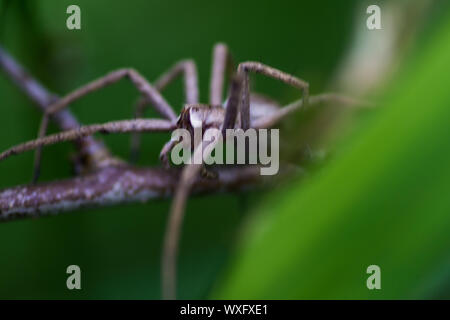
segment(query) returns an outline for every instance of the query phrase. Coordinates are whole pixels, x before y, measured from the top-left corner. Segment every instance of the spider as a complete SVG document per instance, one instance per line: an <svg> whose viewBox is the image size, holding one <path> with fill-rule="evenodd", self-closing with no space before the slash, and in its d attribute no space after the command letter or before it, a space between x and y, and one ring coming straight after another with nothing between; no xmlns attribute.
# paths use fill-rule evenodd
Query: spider
<svg viewBox="0 0 450 320"><path fill-rule="evenodd" d="M65 141L72 141L98 133L132 133L132 158L136 158L139 146L139 134L143 132L170 132L180 127L192 131L194 126L211 127L218 129L219 134L223 134L226 129L240 128L244 130L251 128L270 128L296 110L324 102L334 102L342 104L363 104L358 100L331 93L309 97L309 83L299 78L258 62L241 62L235 71L228 48L224 43L214 45L212 69L210 83L210 97L209 104L200 104L196 65L192 60L183 60L177 63L151 85L140 73L133 69L127 68L114 71L79 88L54 102L46 111L42 119L38 138L13 147L0 154L0 161L16 154L31 150L36 150L35 155L33 182L38 179L42 147ZM110 122L83 126L75 130L64 131L46 136L47 128L50 117L84 96L126 78L130 79L141 95L136 107L136 119ZM170 299L175 298L176 276L176 259L178 248L178 242L187 199L192 184L204 168L203 164L186 164L182 171L180 181L173 199L165 236L162 258L162 297ZM249 86L249 73L258 73L283 82L298 89L303 93L301 99L283 108L277 103L261 95L250 93ZM184 78L184 86L186 103L178 117L160 92L181 74ZM171 140L162 147L160 158L165 167L169 166L168 155L178 141ZM151 106L165 119L143 119L142 114L146 106ZM111 159L107 154L96 154L96 162L111 165ZM227 73L229 77L229 91L224 103L223 90ZM201 146L193 146L193 156L203 152ZM115 162L122 163L119 159L111 158ZM213 141L218 140L216 135Z"/></svg>

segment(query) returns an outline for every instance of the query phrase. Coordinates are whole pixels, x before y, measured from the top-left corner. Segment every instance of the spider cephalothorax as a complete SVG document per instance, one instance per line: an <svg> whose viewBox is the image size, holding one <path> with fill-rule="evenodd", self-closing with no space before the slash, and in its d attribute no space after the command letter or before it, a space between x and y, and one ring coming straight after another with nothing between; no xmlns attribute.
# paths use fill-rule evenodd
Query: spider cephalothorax
<svg viewBox="0 0 450 320"><path fill-rule="evenodd" d="M225 113L225 108L221 106L212 105L204 104L186 104L183 108L178 119L177 124L177 128L181 128L189 130L192 134L194 129L200 128L204 131L211 128L221 129L224 119Z"/></svg>
<svg viewBox="0 0 450 320"><path fill-rule="evenodd" d="M177 129L187 129L190 135L191 147L193 151L195 144L195 137L197 136L202 139L206 131L212 128L217 129L221 129L225 115L225 108L221 106L202 104L186 104L181 111L177 121ZM166 166L169 164L167 154L176 143L181 141L177 140L169 144L168 148L163 148L161 155L161 159Z"/></svg>

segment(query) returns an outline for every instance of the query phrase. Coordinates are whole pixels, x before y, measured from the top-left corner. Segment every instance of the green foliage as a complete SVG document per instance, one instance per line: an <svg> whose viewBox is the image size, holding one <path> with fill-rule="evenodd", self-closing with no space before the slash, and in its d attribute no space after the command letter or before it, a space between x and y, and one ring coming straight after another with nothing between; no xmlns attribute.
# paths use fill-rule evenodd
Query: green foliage
<svg viewBox="0 0 450 320"><path fill-rule="evenodd" d="M256 210L243 233L245 245L240 249L220 287L213 287L229 261L236 235L248 210L263 197L259 192L248 195L217 195L191 199L183 229L179 262L179 298L194 299L208 297L212 287L215 291L213 297L267 297L278 298L301 297L448 297L448 254L446 249L448 222L448 126L448 62L445 58L450 56L448 33L443 33L403 79L384 107L362 121L360 131L342 146L340 153L307 181L293 183L282 196L278 192L266 199L263 209ZM134 67L152 81L179 59L192 58L198 62L201 100L206 103L212 45L218 41L226 42L232 50L236 61L259 60L309 80L313 94L322 92L344 55L354 28L353 18L358 13L360 1L292 1L288 0L162 1L135 0L131 3L106 0L0 0L0 42L53 92L64 94L84 83L120 67ZM0 298L57 298L61 299L122 298L160 298L160 252L170 199L144 204L85 210L49 218L0 224ZM0 74L0 150L35 137L41 116L15 86ZM137 99L136 90L125 81L73 104L72 111L84 124L131 118L133 102ZM43 149L42 181L60 179L71 175L69 157L73 149L69 143ZM32 171L32 152L0 162L0 189L28 182ZM274 81L255 76L252 80L253 88L285 103L298 98L298 91ZM160 149L169 135L144 135L140 165L156 165ZM367 292L365 268L371 263L382 267L382 292ZM129 151L129 137L124 134L101 137L114 153L126 159ZM67 6L76 3L82 8L82 31L68 31L65 24ZM77 263L82 269L82 291L66 290L66 266ZM179 111L183 100L181 80L163 92L165 97Z"/></svg>
<svg viewBox="0 0 450 320"><path fill-rule="evenodd" d="M450 253L448 245L450 241L450 89L450 20L447 19L424 51L410 63L409 67L383 102L381 107L361 123L352 136L342 143L340 150L328 164L307 181L295 182L266 201L257 212L252 222L244 232L245 238L221 286L215 291L214 298L276 299L281 298L359 299L372 298L450 298L449 286L450 282ZM366 286L366 268L371 264L380 265L382 289L370 291Z"/></svg>

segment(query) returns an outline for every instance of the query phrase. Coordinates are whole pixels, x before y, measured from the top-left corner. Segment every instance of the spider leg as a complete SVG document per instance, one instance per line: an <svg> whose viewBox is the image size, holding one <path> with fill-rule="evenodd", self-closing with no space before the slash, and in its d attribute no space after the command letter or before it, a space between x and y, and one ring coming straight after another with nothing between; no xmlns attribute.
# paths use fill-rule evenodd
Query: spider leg
<svg viewBox="0 0 450 320"><path fill-rule="evenodd" d="M231 75L233 67L232 58L227 46L223 43L219 43L214 46L213 53L213 59L211 76L210 83L210 105L222 105L223 101L223 89L226 70Z"/></svg>
<svg viewBox="0 0 450 320"><path fill-rule="evenodd" d="M225 135L226 129L234 129L236 123L236 119L239 108L241 94L243 89L244 79L241 74L237 73L239 74L234 75L231 80L230 87L230 95L227 102L225 115L224 120L222 127L222 134Z"/></svg>
<svg viewBox="0 0 450 320"><path fill-rule="evenodd" d="M311 96L309 99L308 107L319 105L325 103L334 103L339 105L350 106L373 107L374 105L373 103L356 98L350 97L344 95L333 93L318 94L320 95ZM251 125L256 129L273 127L276 124L294 112L305 108L303 98L290 104L280 109L276 112L268 116L259 118Z"/></svg>
<svg viewBox="0 0 450 320"><path fill-rule="evenodd" d="M42 119L39 134L39 138L45 137L48 125L48 118L52 115L65 108L70 104L88 94L108 86L128 77L145 98L148 99L159 113L164 117L170 120L174 121L176 116L171 106L169 105L156 88L151 85L143 76L133 69L126 68L114 71L79 88L58 100L47 109ZM37 180L39 171L42 151L40 147L36 149L34 166L33 183Z"/></svg>
<svg viewBox="0 0 450 320"><path fill-rule="evenodd" d="M307 106L309 94L309 84L305 81L276 69L258 62L245 62L238 65L238 73L242 73L244 78L243 83L242 99L240 111L241 123L242 130L247 130L250 126L250 107L249 76L249 72L259 73L264 75L281 81L294 87L302 90L303 94L303 103Z"/></svg>
<svg viewBox="0 0 450 320"><path fill-rule="evenodd" d="M160 92L161 92L172 82L182 74L184 77L184 81L185 99L188 104L194 104L199 102L199 93L197 69L195 62L192 60L182 60L174 65L166 72L157 79L154 84L154 88ZM132 162L136 162L139 154L140 142L140 133L135 133L131 135L130 158ZM135 110L135 118L141 118L149 101L145 96L141 96L136 105Z"/></svg>
<svg viewBox="0 0 450 320"><path fill-rule="evenodd" d="M171 300L176 298L176 273L177 257L179 244L179 240L181 232L181 227L184 216L186 203L192 185L201 170L202 166L201 164L188 164L183 168L180 180L180 182L175 193L170 210L169 217L165 233L164 243L161 262L162 290L162 299ZM194 150L194 157L202 152L202 146L200 145Z"/></svg>
<svg viewBox="0 0 450 320"><path fill-rule="evenodd" d="M176 266L179 240L181 232L181 227L185 212L186 202L193 184L198 177L203 167L203 163L197 164L193 162L185 166L182 171L180 181L177 187L169 214L169 218L165 234L164 245L162 255L162 263L161 267L162 273L162 295L163 299L176 299ZM210 143L215 145L219 140L219 138L223 131L230 128L234 128L237 112L239 105L242 87L242 78L239 74L232 78L230 93L230 98L228 99L224 123L221 131L217 132ZM195 149L192 159L202 159L209 156L208 154L203 154L204 140ZM213 145L210 150L213 150Z"/></svg>
<svg viewBox="0 0 450 320"><path fill-rule="evenodd" d="M177 141L171 140L165 144L162 149L159 157L161 162L165 168L169 168L170 167L169 160L169 154L173 148L177 143Z"/></svg>
<svg viewBox="0 0 450 320"><path fill-rule="evenodd" d="M13 155L16 155L27 151L62 142L77 140L94 134L99 132L104 134L115 133L146 132L166 132L174 129L174 123L168 120L158 119L136 119L134 120L126 120L109 122L102 124L96 124L84 126L77 129L65 131L43 137L17 145L1 153L0 154L0 161L4 160Z"/></svg>
<svg viewBox="0 0 450 320"><path fill-rule="evenodd" d="M141 137L139 133L132 133L130 137L130 163L136 163L138 159L139 155L139 151L141 142ZM145 107L147 106L147 102L145 98L141 97L140 97L136 103L135 107L135 111L134 115L135 119L138 119L143 117Z"/></svg>
<svg viewBox="0 0 450 320"><path fill-rule="evenodd" d="M199 93L198 80L197 69L196 65L194 61L189 59L190 60L183 60L177 63L170 69L165 73L159 77L156 81L154 85L157 90L161 92L173 81L181 74L184 74L184 79L185 97L187 104L193 104L198 103L199 99Z"/></svg>

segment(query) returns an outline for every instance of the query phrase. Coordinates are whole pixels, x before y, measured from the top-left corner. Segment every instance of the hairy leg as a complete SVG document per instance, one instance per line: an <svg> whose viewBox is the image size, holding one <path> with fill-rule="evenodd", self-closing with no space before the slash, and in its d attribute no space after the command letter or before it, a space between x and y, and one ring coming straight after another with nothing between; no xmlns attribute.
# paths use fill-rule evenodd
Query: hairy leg
<svg viewBox="0 0 450 320"><path fill-rule="evenodd" d="M176 191L169 214L169 218L166 230L162 255L162 263L161 267L162 273L162 295L163 299L176 299L176 268L179 238L180 238L182 222L184 218L186 203L191 188L203 167L203 164L196 164L192 163L186 165L183 169L179 184ZM230 94L227 105L224 124L221 131L231 128L234 128L236 116L239 105L242 86L242 78L239 74L232 78ZM203 154L204 141L201 142L194 150L193 160L203 156L210 156ZM219 131L213 138L211 143L217 143L222 132Z"/></svg>
<svg viewBox="0 0 450 320"><path fill-rule="evenodd" d="M199 92L198 81L197 68L195 62L192 60L182 60L176 64L165 73L158 78L155 82L154 85L157 90L161 92L172 82L179 76L182 74L184 75L184 81L185 97L186 103L190 104L194 104L199 102Z"/></svg>
<svg viewBox="0 0 450 320"><path fill-rule="evenodd" d="M222 127L222 134L225 135L226 129L233 129L235 126L237 114L239 109L239 105L241 101L240 99L243 89L244 79L241 74L235 74L231 80L230 87L230 95L227 102L225 115L224 120Z"/></svg>
<svg viewBox="0 0 450 320"><path fill-rule="evenodd" d="M165 144L162 149L159 157L161 162L165 168L169 168L170 166L169 158L169 154L173 148L178 142L176 141L171 140Z"/></svg>
<svg viewBox="0 0 450 320"><path fill-rule="evenodd" d="M171 106L169 105L156 88L151 85L143 76L133 69L119 69L108 74L85 85L60 99L50 107L46 113L48 114L52 114L65 108L70 104L88 94L103 88L125 78L129 78L139 91L144 96L148 99L159 113L168 120L175 120L176 116Z"/></svg>
<svg viewBox="0 0 450 320"><path fill-rule="evenodd" d="M247 130L250 126L250 103L249 80L249 72L259 73L264 75L281 81L294 87L302 90L303 96L302 96L304 105L307 105L309 94L309 84L305 81L276 69L258 62L245 62L238 65L238 73L242 74L244 78L243 83L242 98L240 112L242 130Z"/></svg>
<svg viewBox="0 0 450 320"><path fill-rule="evenodd" d="M314 96L310 96L308 106L309 107L326 103L334 103L339 105L350 106L373 107L374 104L367 101L362 100L335 93L325 93ZM284 119L289 115L296 111L300 110L305 108L304 100L302 99L290 104L280 109L275 113L268 116L259 118L252 124L255 129L264 128L268 128L273 126Z"/></svg>
<svg viewBox="0 0 450 320"><path fill-rule="evenodd" d="M213 56L212 69L210 83L210 105L222 105L223 101L223 90L225 78L225 73L228 71L229 74L231 74L233 67L232 59L227 46L223 43L219 43L214 46L213 52Z"/></svg>
<svg viewBox="0 0 450 320"><path fill-rule="evenodd" d="M129 78L136 87L146 99L148 99L158 112L164 117L170 120L174 121L176 116L172 108L161 95L158 90L151 85L147 80L134 69L120 69L110 73L83 86L69 94L58 100L47 109L42 120L39 132L39 138L44 137L46 133L48 124L48 117L67 107L73 102L93 92L103 88L125 78ZM33 183L37 180L39 171L42 149L38 147L35 154L34 168L35 170L33 177Z"/></svg>
<svg viewBox="0 0 450 320"><path fill-rule="evenodd" d="M201 164L187 164L183 170L180 178L180 182L175 193L170 210L169 216L165 233L161 264L162 299L171 300L176 299L176 270L179 241L181 233L181 228L184 217L186 203L191 187L201 170L202 166ZM198 154L203 151L200 145L193 153Z"/></svg>
<svg viewBox="0 0 450 320"><path fill-rule="evenodd" d="M166 132L174 129L174 123L168 120L158 119L137 119L135 120L128 120L108 122L103 124L98 124L83 126L78 129L64 131L54 134L33 140L20 144L9 149L0 154L0 161L4 160L10 156L19 154L27 151L36 149L45 146L67 141L71 141L75 140L98 133L102 133L106 134L113 133L127 133L139 131L140 132Z"/></svg>
<svg viewBox="0 0 450 320"><path fill-rule="evenodd" d="M40 174L40 166L42 155L42 147L37 147L35 153L33 167L33 169L32 184L36 183L39 178ZM38 133L38 139L43 138L46 134L46 133L48 126L49 120L49 116L44 115L43 117L42 117Z"/></svg>
<svg viewBox="0 0 450 320"><path fill-rule="evenodd" d="M136 163L139 157L139 152L141 141L141 137L140 133L136 132L137 133L132 133L130 137L130 162L132 163ZM145 98L141 97L140 97L136 103L135 108L135 113L134 115L135 119L139 119L143 117L145 107L147 106L147 102Z"/></svg>
<svg viewBox="0 0 450 320"><path fill-rule="evenodd" d="M195 62L192 60L182 60L174 65L166 72L157 79L154 84L155 89L161 92L172 82L182 74L184 77L184 81L185 99L186 103L191 104L199 103L199 93L197 69ZM130 158L132 162L136 162L139 154L140 142L140 133L135 133L131 135ZM150 101L146 97L142 96L137 102L135 110L135 118L142 118L145 109Z"/></svg>
<svg viewBox="0 0 450 320"><path fill-rule="evenodd" d="M0 67L10 79L14 83L45 113L46 109L60 98L49 91L45 88L31 75L11 56L0 46ZM115 160L103 143L94 139L90 136L80 140L77 140L75 144L79 153L84 155L92 167L97 167L106 162L107 159ZM79 128L80 126L77 120L69 110L63 110L52 116L52 121L58 126L60 130L70 130Z"/></svg>

